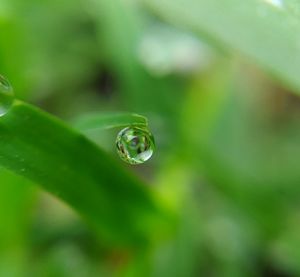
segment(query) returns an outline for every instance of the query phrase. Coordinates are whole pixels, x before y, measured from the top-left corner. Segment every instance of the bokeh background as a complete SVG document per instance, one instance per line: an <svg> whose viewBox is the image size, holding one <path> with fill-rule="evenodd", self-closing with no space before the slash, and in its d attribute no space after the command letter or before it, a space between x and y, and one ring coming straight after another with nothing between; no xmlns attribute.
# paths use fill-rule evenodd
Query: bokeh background
<svg viewBox="0 0 300 277"><path fill-rule="evenodd" d="M211 38L209 34L203 34L165 22L152 10L134 0L0 0L0 72L10 80L18 98L32 103L72 124L77 118L90 112L121 111L137 112L148 117L157 146L154 157L142 166L134 167L122 164L132 171L166 199L178 215L178 225L166 240L154 242L146 254L139 254L98 237L72 209L34 184L3 169L0 170L0 277L28 276L32 277L137 276L170 277L183 276L300 276L300 128L300 101L294 92L253 60ZM117 131L94 132L85 134L117 159L114 143Z"/></svg>

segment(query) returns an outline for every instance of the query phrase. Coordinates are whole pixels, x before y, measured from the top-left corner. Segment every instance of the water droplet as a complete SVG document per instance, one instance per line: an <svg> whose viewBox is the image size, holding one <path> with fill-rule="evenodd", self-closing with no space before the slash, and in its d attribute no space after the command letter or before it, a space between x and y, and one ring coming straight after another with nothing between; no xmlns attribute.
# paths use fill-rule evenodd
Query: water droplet
<svg viewBox="0 0 300 277"><path fill-rule="evenodd" d="M117 137L116 142L117 151L121 159L130 164L141 164L150 159L154 151L155 145L153 136L147 129L138 127L127 127L119 132Z"/></svg>
<svg viewBox="0 0 300 277"><path fill-rule="evenodd" d="M14 100L14 95L13 90L10 84L7 79L0 75L0 116L2 116L6 114L11 107Z"/></svg>

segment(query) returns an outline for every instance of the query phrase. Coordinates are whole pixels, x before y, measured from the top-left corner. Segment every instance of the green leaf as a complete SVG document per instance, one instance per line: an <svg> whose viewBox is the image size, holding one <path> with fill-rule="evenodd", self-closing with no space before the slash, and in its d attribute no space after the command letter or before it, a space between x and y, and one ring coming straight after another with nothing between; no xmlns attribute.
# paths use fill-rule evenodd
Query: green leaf
<svg viewBox="0 0 300 277"><path fill-rule="evenodd" d="M1 223L0 232L0 276L20 276L24 275L27 253L27 241L30 229L29 226L32 221L32 210L36 199L35 192L30 185L29 181L8 171L1 168L0 173L1 186L0 187L0 219Z"/></svg>
<svg viewBox="0 0 300 277"><path fill-rule="evenodd" d="M75 209L95 227L103 237L113 243L136 246L145 244L155 236L164 233L170 224L169 215L152 190L128 172L108 155L85 137L70 128L54 117L32 106L16 100L14 105L6 115L0 118L0 165L39 184L46 190L59 197Z"/></svg>
<svg viewBox="0 0 300 277"><path fill-rule="evenodd" d="M218 0L140 0L147 4L149 8L171 23L189 28L199 33L206 34L211 38L222 43L230 48L248 56L255 62L268 70L278 78L285 82L293 88L300 91L300 80L299 76L300 68L300 31L299 10L300 2L297 0L274 1L268 0L250 0L246 1L234 0L222 1Z"/></svg>
<svg viewBox="0 0 300 277"><path fill-rule="evenodd" d="M110 112L108 113L97 113L87 114L75 120L73 126L78 129L82 131L87 131L97 129L97 130L102 129L107 129L121 127L134 126L147 127L148 123L146 118L142 116L137 114L127 113L118 113Z"/></svg>

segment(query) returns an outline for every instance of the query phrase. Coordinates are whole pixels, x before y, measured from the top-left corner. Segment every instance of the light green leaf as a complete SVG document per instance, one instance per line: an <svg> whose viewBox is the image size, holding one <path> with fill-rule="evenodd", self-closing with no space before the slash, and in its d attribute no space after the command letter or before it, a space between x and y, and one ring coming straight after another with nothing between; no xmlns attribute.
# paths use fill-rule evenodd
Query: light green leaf
<svg viewBox="0 0 300 277"><path fill-rule="evenodd" d="M106 113L95 113L87 114L75 120L73 126L79 130L84 131L88 131L96 129L106 129L131 126L147 127L148 123L146 118L140 115L131 113L120 113L108 112Z"/></svg>
<svg viewBox="0 0 300 277"><path fill-rule="evenodd" d="M300 2L297 0L248 0L244 1L236 0L228 0L224 1L216 0L139 0L145 3L152 10L171 23L189 28L196 32L208 35L211 38L222 43L230 48L248 56L256 63L260 65L293 88L300 91L300 80L299 76L300 68L300 19L299 14L300 8Z"/></svg>

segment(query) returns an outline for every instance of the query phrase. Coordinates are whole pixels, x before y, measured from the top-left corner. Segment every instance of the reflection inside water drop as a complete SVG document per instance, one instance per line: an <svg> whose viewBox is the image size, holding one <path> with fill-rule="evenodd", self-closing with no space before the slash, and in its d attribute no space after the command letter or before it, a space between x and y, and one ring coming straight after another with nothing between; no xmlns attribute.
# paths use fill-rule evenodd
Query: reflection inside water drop
<svg viewBox="0 0 300 277"><path fill-rule="evenodd" d="M274 6L278 8L282 8L283 6L283 0L264 0L265 2Z"/></svg>
<svg viewBox="0 0 300 277"><path fill-rule="evenodd" d="M128 127L119 132L117 137L116 142L117 151L121 159L130 164L141 164L150 159L154 151L155 145L153 135L147 130L143 128L135 127Z"/></svg>
<svg viewBox="0 0 300 277"><path fill-rule="evenodd" d="M12 104L14 100L14 95L13 90L8 80L1 75L0 76L0 116L2 116L6 114L12 105Z"/></svg>

